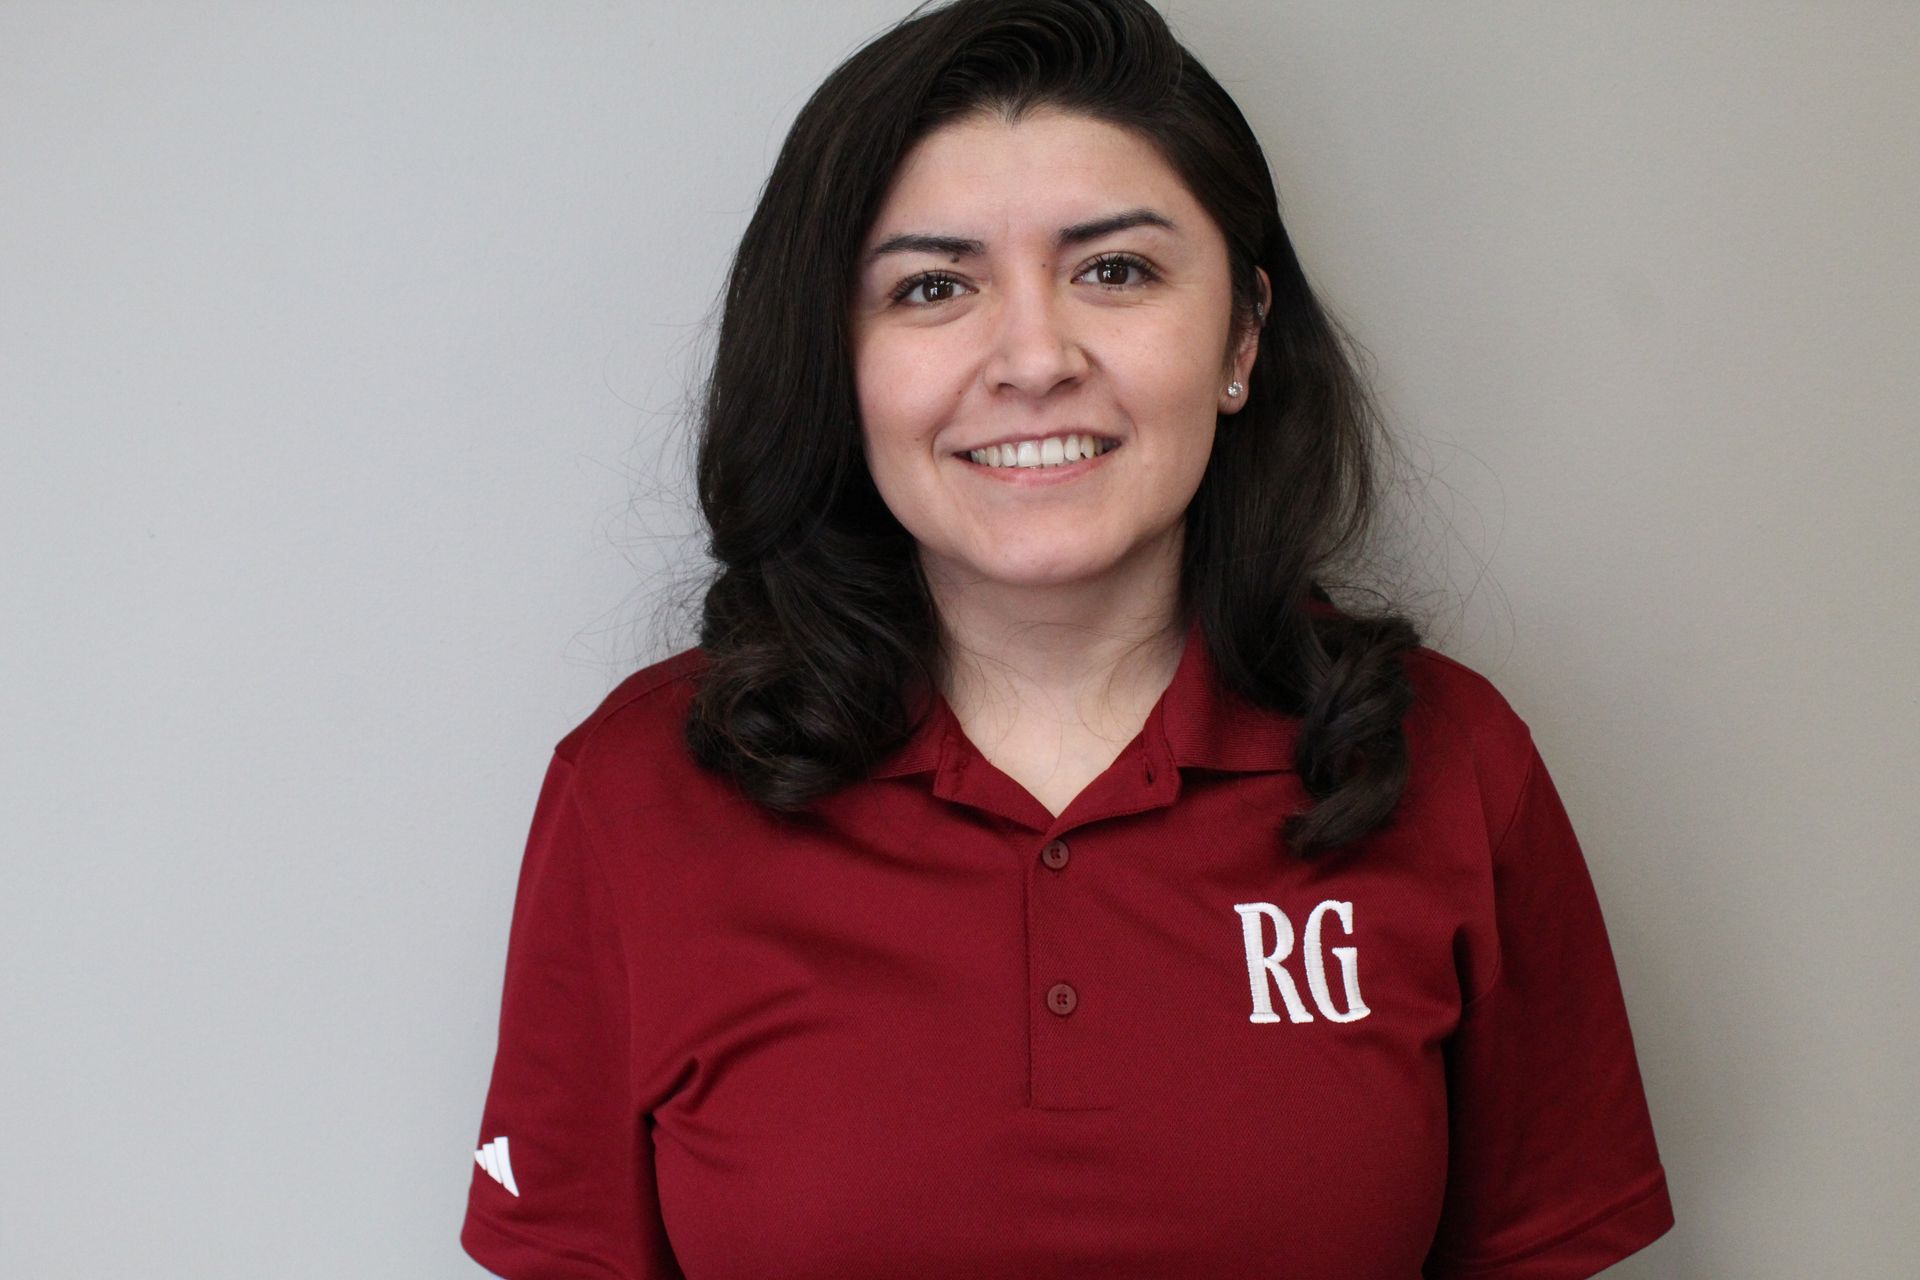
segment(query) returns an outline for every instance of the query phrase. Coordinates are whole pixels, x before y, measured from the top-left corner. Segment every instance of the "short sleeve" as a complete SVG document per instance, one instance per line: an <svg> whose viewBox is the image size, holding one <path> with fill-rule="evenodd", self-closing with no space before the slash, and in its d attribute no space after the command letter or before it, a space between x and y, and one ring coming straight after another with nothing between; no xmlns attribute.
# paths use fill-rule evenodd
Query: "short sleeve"
<svg viewBox="0 0 1920 1280"><path fill-rule="evenodd" d="M1590 873L1545 764L1532 752L1515 808L1493 856L1493 896L1498 948L1490 984L1471 999L1446 1047L1450 1133L1447 1187L1437 1236L1422 1272L1426 1280L1585 1280L1647 1245L1671 1227L1674 1221L1610 943Z"/></svg>
<svg viewBox="0 0 1920 1280"><path fill-rule="evenodd" d="M629 982L618 917L586 826L572 765L556 752L539 793L512 911L495 1059L475 1152L461 1245L479 1264L507 1280L638 1280L677 1276L658 1211L648 1118L636 1104L631 1079Z"/></svg>

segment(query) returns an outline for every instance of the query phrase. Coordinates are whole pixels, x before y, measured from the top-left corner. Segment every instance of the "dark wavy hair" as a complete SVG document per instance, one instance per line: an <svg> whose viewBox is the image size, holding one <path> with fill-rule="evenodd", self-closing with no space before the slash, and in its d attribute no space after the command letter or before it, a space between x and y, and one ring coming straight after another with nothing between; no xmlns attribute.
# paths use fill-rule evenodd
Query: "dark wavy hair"
<svg viewBox="0 0 1920 1280"><path fill-rule="evenodd" d="M853 54L810 97L790 129L732 264L697 440L697 492L718 571L704 593L699 641L707 660L685 729L691 754L772 812L791 812L862 777L915 732L939 667L939 626L912 539L883 503L864 463L848 328L860 248L902 158L929 131L982 111L1015 120L1041 106L1083 114L1130 130L1157 147L1225 234L1236 332L1254 323L1262 267L1273 289L1245 406L1217 441L1185 520L1180 605L1199 624L1224 682L1248 701L1300 718L1295 766L1314 805L1285 819L1281 837L1302 858L1342 845L1390 822L1409 772L1401 721L1413 697L1402 657L1421 637L1408 617L1342 612L1320 586L1329 567L1367 531L1375 506L1380 422L1343 339L1305 280L1282 223L1266 157L1239 109L1145 0L961 0L905 18Z"/></svg>

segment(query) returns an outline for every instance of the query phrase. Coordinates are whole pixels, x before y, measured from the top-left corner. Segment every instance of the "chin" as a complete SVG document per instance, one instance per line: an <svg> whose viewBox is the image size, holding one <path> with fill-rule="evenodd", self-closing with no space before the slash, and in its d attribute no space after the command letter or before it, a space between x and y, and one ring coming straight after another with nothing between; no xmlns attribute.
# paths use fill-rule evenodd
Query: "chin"
<svg viewBox="0 0 1920 1280"><path fill-rule="evenodd" d="M999 560L975 565L976 572L984 579L1000 585L1024 587L1063 587L1099 578L1116 567L1114 557L1049 555L1044 557Z"/></svg>

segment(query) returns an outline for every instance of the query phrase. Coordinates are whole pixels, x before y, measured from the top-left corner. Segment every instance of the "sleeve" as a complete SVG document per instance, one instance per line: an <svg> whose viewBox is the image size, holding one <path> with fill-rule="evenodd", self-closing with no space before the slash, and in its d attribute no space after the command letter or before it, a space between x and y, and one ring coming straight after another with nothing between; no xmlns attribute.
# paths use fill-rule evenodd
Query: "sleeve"
<svg viewBox="0 0 1920 1280"><path fill-rule="evenodd" d="M474 1157L461 1245L476 1262L507 1280L647 1280L681 1276L669 1249L657 1202L649 1118L634 1100L628 974L618 916L583 815L572 766L556 752L541 788L519 876L509 935L496 1053Z"/></svg>
<svg viewBox="0 0 1920 1280"><path fill-rule="evenodd" d="M1517 804L1493 855L1493 893L1497 956L1489 985L1470 999L1445 1050L1450 1134L1447 1184L1438 1231L1422 1273L1426 1280L1585 1280L1651 1243L1675 1222L1610 945L1590 873L1545 764L1529 741L1530 756Z"/></svg>

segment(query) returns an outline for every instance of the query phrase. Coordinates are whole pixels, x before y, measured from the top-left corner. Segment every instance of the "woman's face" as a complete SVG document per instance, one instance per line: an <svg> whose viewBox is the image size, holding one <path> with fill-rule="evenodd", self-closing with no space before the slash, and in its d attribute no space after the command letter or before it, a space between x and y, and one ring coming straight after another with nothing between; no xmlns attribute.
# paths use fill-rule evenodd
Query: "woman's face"
<svg viewBox="0 0 1920 1280"><path fill-rule="evenodd" d="M1182 516L1200 481L1212 447L1217 414L1237 412L1248 396L1228 397L1227 383L1248 380L1258 332L1230 344L1230 290L1226 244L1218 228L1153 146L1126 130L1083 116L1045 110L1010 125L991 117L968 118L926 136L905 159L864 243L852 311L853 355L867 464L885 503L917 541L928 572L938 580L1055 587L1117 576L1140 557L1178 552ZM1105 452L1080 457L1088 436Z"/></svg>

